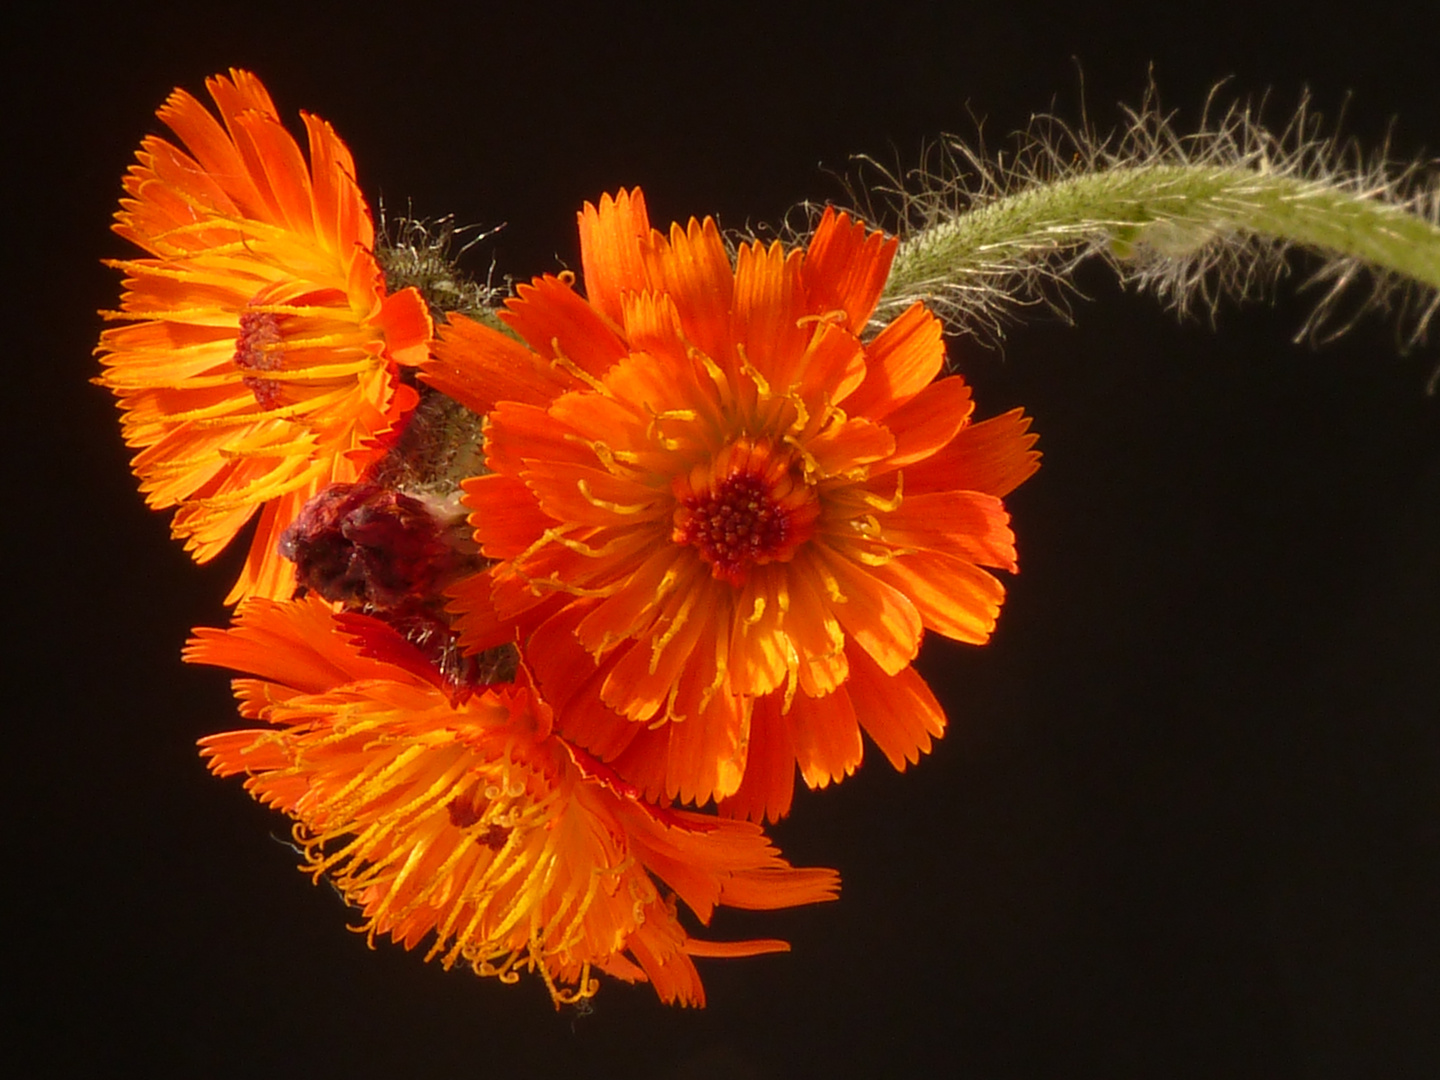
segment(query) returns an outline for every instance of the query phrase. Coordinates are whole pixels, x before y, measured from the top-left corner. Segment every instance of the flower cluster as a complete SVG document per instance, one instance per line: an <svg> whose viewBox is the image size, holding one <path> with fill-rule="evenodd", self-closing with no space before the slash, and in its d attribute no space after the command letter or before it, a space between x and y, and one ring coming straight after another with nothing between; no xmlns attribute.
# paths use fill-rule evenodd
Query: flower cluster
<svg viewBox="0 0 1440 1080"><path fill-rule="evenodd" d="M101 334L102 383L118 396L127 445L142 448L132 463L151 507L177 507L172 532L201 563L215 557L258 510L261 517L241 579L228 599L288 596L296 584L289 564L278 555L278 537L306 503L330 484L354 480L381 452L417 399L398 377L398 367L423 360L432 329L426 306L414 289L389 295L374 255L374 228L347 149L327 122L306 115L309 161L283 126L263 84L245 71L207 81L221 119L178 88L157 114L182 140L185 150L158 136L145 139L127 176L114 230L151 256L110 262L126 274L120 310L101 314L124 323Z"/></svg>
<svg viewBox="0 0 1440 1080"><path fill-rule="evenodd" d="M912 667L925 627L960 641L984 643L995 624L1004 589L986 566L1015 570L1015 542L1000 498L1037 468L1027 421L1018 411L972 424L970 390L959 376L943 377L942 325L918 303L870 339L863 338L896 245L827 209L805 250L748 243L731 258L714 219L653 231L639 190L586 206L579 216L585 298L569 276L539 278L508 302L505 320L525 344L456 316L450 319L423 370L426 381L488 418L485 446L489 474L464 482L476 540L495 565L452 588L461 642L475 649L518 638L543 690L562 711L561 732L616 766L651 797L720 803L729 813L775 819L789 810L795 767L812 788L843 778L860 764L862 727L897 767L916 759L944 729L944 712Z"/></svg>
<svg viewBox="0 0 1440 1080"><path fill-rule="evenodd" d="M743 956L786 949L785 942L762 940L721 943L692 939L677 919L676 896L705 923L716 905L775 908L833 898L839 883L832 870L791 870L754 825L649 805L594 759L552 734L553 712L525 677L453 698L435 666L386 624L363 615L341 614L314 598L293 602L249 601L230 630L200 630L185 658L252 674L236 682L243 717L268 721L270 729L232 731L202 739L203 752L218 775L242 774L256 798L293 816L310 873L326 876L361 913L369 935L386 934L410 948L433 935L428 955L512 982L523 969L537 971L560 1004L593 993L592 967L625 980L648 979L664 1001L702 1005L705 997L691 956Z"/></svg>
<svg viewBox="0 0 1440 1080"><path fill-rule="evenodd" d="M682 925L680 904L703 926L717 905L773 909L834 898L834 871L791 868L767 842L760 826L790 811L796 771L812 789L846 777L861 764L864 732L897 769L917 760L944 731L944 711L912 665L926 629L961 642L986 642L1005 593L993 570L1016 570L1014 539L1002 498L1038 467L1027 419L1018 411L975 422L969 386L945 370L942 323L919 303L882 328L871 325L898 242L828 209L804 246L727 243L713 218L654 231L638 188L579 212L583 291L569 272L522 284L499 314L508 334L452 312L436 333L416 290L383 279L349 154L327 124L307 115L308 164L255 77L235 70L208 83L224 125L181 90L159 112L188 148L148 138L127 178L116 230L151 256L119 262L127 288L100 350L151 505L177 507L174 530L200 561L214 556L257 511L260 519L229 630L198 630L185 659L235 670L241 716L264 724L203 739L210 767L292 818L309 873L332 882L375 935L508 981L535 971L559 1004L594 992L594 972L651 983L665 1002L704 1003L693 958L781 951L783 941L702 941Z"/></svg>

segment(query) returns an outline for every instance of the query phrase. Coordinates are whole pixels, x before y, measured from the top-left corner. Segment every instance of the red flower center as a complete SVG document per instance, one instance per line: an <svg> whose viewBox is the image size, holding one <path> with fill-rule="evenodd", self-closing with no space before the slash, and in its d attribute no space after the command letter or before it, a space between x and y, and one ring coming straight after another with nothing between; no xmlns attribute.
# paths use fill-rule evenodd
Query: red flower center
<svg viewBox="0 0 1440 1080"><path fill-rule="evenodd" d="M248 310L241 313L234 362L238 368L250 371L272 371L281 367L283 347L282 335L277 316L270 312ZM280 382L248 375L242 379L243 384L252 391L262 408L272 409L277 406L280 394Z"/></svg>
<svg viewBox="0 0 1440 1080"><path fill-rule="evenodd" d="M693 546L711 567L714 578L739 586L745 583L751 565L790 560L799 546L812 536L819 508L813 493L786 456L773 454L767 444L741 441L731 445L707 465L698 466L686 477L677 478L675 489L678 504L673 516L673 542Z"/></svg>

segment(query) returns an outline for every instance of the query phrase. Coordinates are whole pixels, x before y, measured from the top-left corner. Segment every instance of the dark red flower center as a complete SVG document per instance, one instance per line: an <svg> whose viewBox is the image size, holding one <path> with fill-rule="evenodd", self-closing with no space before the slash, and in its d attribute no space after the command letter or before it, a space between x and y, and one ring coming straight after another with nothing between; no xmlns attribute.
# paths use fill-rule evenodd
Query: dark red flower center
<svg viewBox="0 0 1440 1080"><path fill-rule="evenodd" d="M794 473L788 460L771 455L766 444L737 443L709 465L676 482L677 507L674 514L673 542L693 546L711 567L714 578L743 586L752 565L789 560L797 548L813 534L819 507L809 487Z"/></svg>
<svg viewBox="0 0 1440 1080"><path fill-rule="evenodd" d="M237 367L249 371L274 371L282 366L283 338L277 315L271 312L248 310L241 313L235 353L233 360ZM252 391L262 408L273 409L279 402L281 384L277 381L247 374L242 380L243 384Z"/></svg>

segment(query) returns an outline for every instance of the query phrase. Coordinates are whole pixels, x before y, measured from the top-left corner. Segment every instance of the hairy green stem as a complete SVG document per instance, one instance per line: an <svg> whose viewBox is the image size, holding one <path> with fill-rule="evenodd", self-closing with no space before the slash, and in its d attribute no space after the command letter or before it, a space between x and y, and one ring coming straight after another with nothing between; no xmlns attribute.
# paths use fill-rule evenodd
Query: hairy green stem
<svg viewBox="0 0 1440 1080"><path fill-rule="evenodd" d="M1440 291L1440 225L1395 200L1386 189L1364 190L1365 185L1239 165L1154 163L1105 167L1066 175L1050 182L1031 182L1018 191L990 196L964 212L940 211L931 224L903 238L886 288L885 307L891 309L940 292L952 295L1003 288L1000 279L1059 257L1105 252L1122 262L1134 256L1192 264L1217 245L1240 245L1254 238L1274 241L1277 247L1302 246L1334 262L1359 263ZM975 297L981 305L1001 297Z"/></svg>

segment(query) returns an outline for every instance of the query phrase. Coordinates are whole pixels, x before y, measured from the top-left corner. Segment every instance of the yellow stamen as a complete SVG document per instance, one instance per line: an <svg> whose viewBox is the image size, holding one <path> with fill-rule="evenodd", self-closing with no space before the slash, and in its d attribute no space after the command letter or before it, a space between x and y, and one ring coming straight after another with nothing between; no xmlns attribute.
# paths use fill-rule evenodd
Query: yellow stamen
<svg viewBox="0 0 1440 1080"><path fill-rule="evenodd" d="M568 373L608 399L613 399L613 396L604 383L586 371L564 354L560 346L558 338L553 338L550 343L554 354L551 360L551 365Z"/></svg>
<svg viewBox="0 0 1440 1080"><path fill-rule="evenodd" d="M602 499L592 493L588 481L583 478L577 481L577 487L583 497L592 505L597 507L622 516L632 516L645 513L653 508L655 504L653 498L642 503L626 504Z"/></svg>
<svg viewBox="0 0 1440 1080"><path fill-rule="evenodd" d="M802 327L812 324L824 323L839 326L844 326L848 319L846 312L839 309L834 309L823 313L800 316L796 321L795 326Z"/></svg>
<svg viewBox="0 0 1440 1080"><path fill-rule="evenodd" d="M860 498L867 504L884 513L893 513L899 509L903 501L903 470L898 470L895 475L895 487L893 495L887 499L866 490L859 493Z"/></svg>
<svg viewBox="0 0 1440 1080"><path fill-rule="evenodd" d="M670 620L669 624L663 633L654 640L651 647L651 658L648 672L653 675L657 669L661 656L666 648L675 638L688 620L696 601L698 590L692 590L685 598Z"/></svg>
<svg viewBox="0 0 1440 1080"><path fill-rule="evenodd" d="M741 362L742 372L748 376L755 385L760 397L767 398L772 395L770 384L749 359L746 347L740 343L736 343L736 350Z"/></svg>

